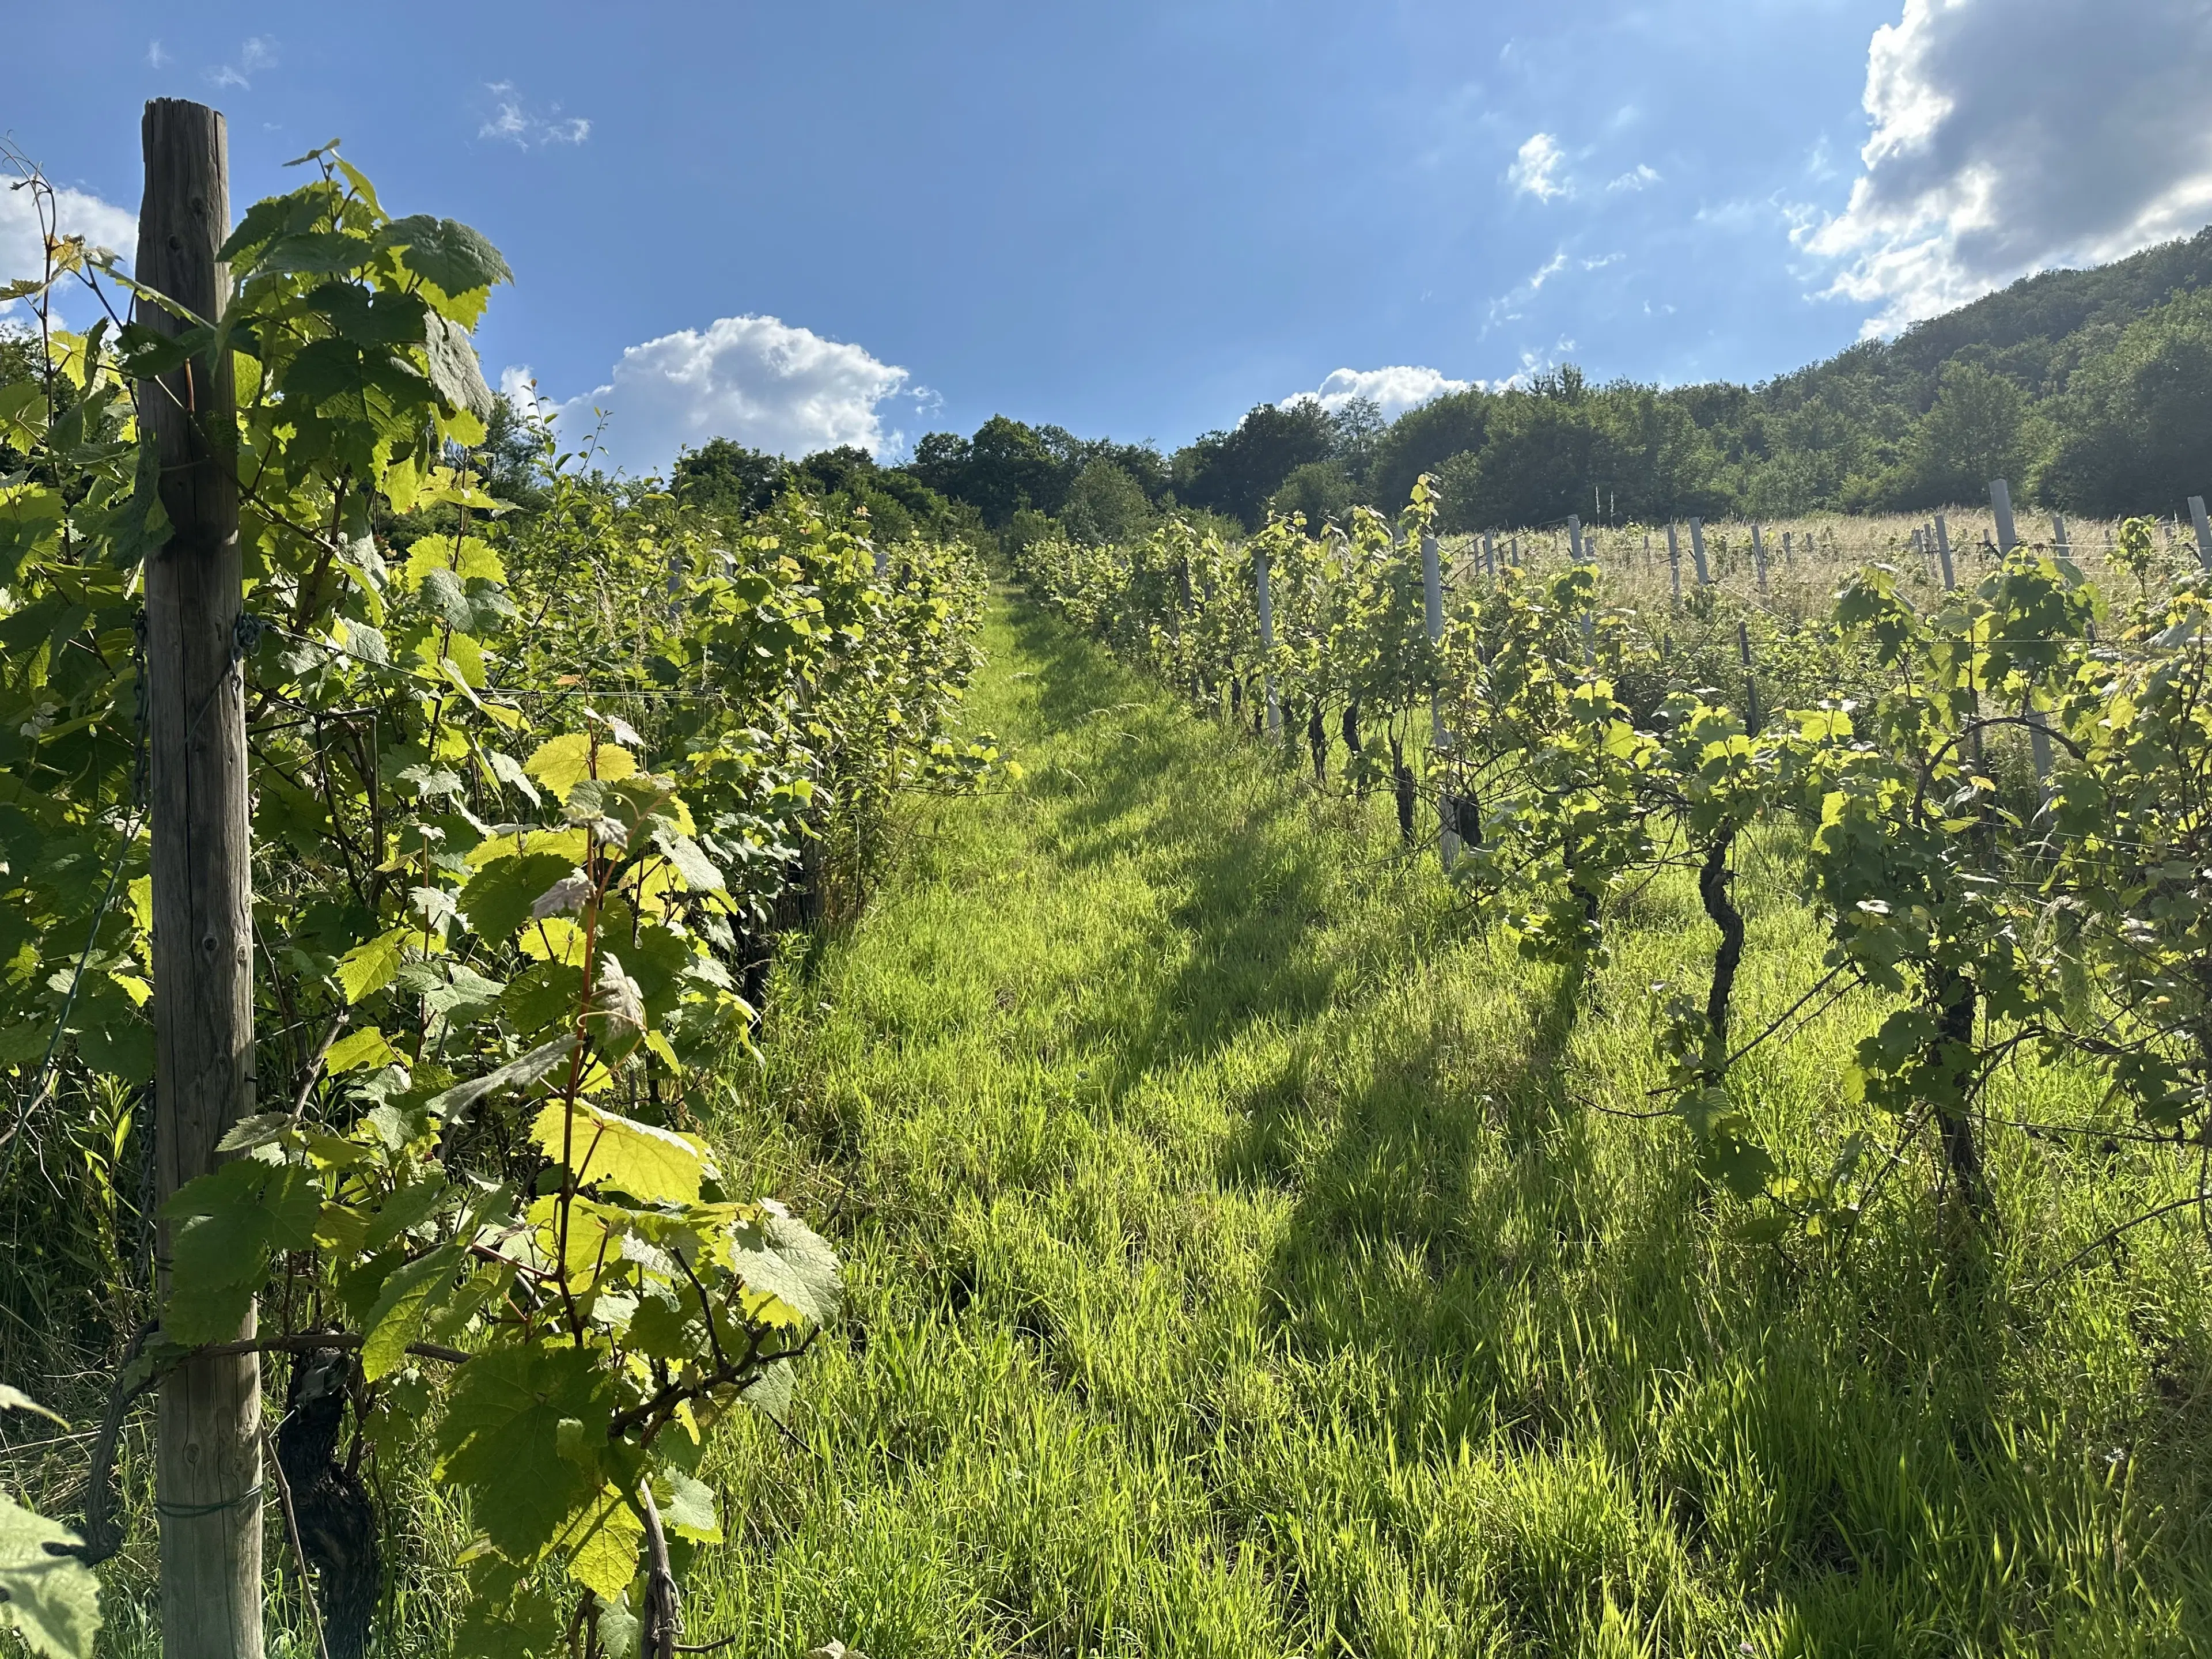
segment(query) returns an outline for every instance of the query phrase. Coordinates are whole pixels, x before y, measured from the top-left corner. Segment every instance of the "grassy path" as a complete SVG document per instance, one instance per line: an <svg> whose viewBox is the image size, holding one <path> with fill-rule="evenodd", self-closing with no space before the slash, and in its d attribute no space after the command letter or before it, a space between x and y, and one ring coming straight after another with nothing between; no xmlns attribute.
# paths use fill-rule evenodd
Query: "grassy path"
<svg viewBox="0 0 2212 1659"><path fill-rule="evenodd" d="M2061 1286L2036 1300L1947 1279L1926 1204L1889 1206L1840 1270L1751 1242L1701 1198L1676 1128L1593 1111L1646 1105L1642 988L1708 949L1686 890L1645 895L1592 1013L1569 1023L1550 979L1466 928L1432 869L1048 621L1018 608L995 618L975 718L1006 735L1030 771L1019 793L925 812L911 857L858 927L785 986L763 1088L725 1127L749 1182L791 1196L851 1257L852 1318L804 1369L793 1440L741 1428L720 1470L738 1537L694 1574L691 1627L746 1653L794 1655L835 1637L869 1655L2186 1652L2212 1600L2204 1551L2204 1295L2185 1247L2147 1236L2126 1285ZM1847 1010L1747 1074L1765 1109L1815 1140L1856 1025ZM2100 1224L2095 1186L2008 1152L2008 1251L2039 1260ZM1790 902L1753 875L1747 1030L1817 973Z"/></svg>

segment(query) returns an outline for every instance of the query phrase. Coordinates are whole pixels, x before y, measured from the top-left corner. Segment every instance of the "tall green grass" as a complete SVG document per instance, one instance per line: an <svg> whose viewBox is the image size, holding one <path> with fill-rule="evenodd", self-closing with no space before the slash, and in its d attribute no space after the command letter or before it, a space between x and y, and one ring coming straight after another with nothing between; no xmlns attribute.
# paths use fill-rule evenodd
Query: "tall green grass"
<svg viewBox="0 0 2212 1659"><path fill-rule="evenodd" d="M2212 1650L2212 1250L2186 1210L2077 1255L2117 1223L2196 1190L2197 1164L2127 1139L1989 1130L2001 1221L1972 1238L1936 1202L1936 1160L1842 1100L1841 1072L1880 1006L1852 997L1741 1064L1735 1084L1796 1169L1824 1170L1855 1131L1892 1170L1847 1248L1753 1239L1749 1212L1707 1191L1673 1121L1651 1118L1650 987L1704 975L1712 943L1688 879L1663 878L1615 907L1613 960L1579 995L1478 926L1425 853L1399 849L1383 804L1340 799L1018 605L998 613L972 718L1017 743L1030 775L1017 791L918 811L897 870L859 922L784 965L761 1076L714 1127L735 1188L786 1194L849 1256L852 1315L805 1362L788 1434L741 1415L711 1460L732 1534L688 1574L690 1640L790 1656L835 1638L868 1655L2182 1655ZM1819 930L1793 892L1788 846L1753 848L1738 894L1752 925L1736 1024L1754 1033L1819 980ZM435 1654L450 1638L453 1558L471 1528L397 1467L395 1651ZM140 1526L110 1575L108 1653L150 1652L152 1534L135 1439L123 1470ZM2094 1080L2022 1063L1988 1101L1996 1120L2096 1121ZM271 1652L313 1654L284 1544ZM60 1503L71 1446L28 1486Z"/></svg>
<svg viewBox="0 0 2212 1659"><path fill-rule="evenodd" d="M1034 611L1016 606L995 618L975 716L1018 743L1030 775L1018 793L945 805L916 823L906 866L858 926L784 981L761 1085L720 1128L757 1189L789 1193L850 1255L851 1319L806 1366L791 1436L742 1427L718 1463L738 1535L694 1572L690 1627L744 1654L791 1654L836 1638L877 1658L962 1654L2183 1654L2212 1647L2207 1243L2185 1211L2064 1265L2106 1228L2196 1184L2171 1148L1991 1127L2002 1224L1964 1239L1935 1200L1936 1163L1908 1145L1848 1247L1753 1241L1741 1207L1708 1194L1672 1121L1650 1119L1647 998L1653 981L1702 975L1711 946L1688 882L1662 882L1620 908L1613 960L1579 1000L1473 922L1430 858L1404 855L1374 810L1328 797ZM1878 1007L1850 999L1741 1066L1737 1084L1802 1167L1824 1167L1854 1129L1890 1158L1896 1130L1842 1103L1839 1074ZM1820 977L1818 930L1791 891L1786 848L1766 847L1741 883L1753 930L1738 1021L1754 1032ZM2023 1066L1991 1094L1993 1115L2076 1120L2098 1109L2093 1083Z"/></svg>

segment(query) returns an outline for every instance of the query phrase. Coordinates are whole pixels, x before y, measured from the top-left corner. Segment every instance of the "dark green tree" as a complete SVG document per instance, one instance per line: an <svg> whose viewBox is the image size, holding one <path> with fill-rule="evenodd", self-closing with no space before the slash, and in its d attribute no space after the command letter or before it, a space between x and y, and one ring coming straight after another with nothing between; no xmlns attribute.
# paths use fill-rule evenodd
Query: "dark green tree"
<svg viewBox="0 0 2212 1659"><path fill-rule="evenodd" d="M746 518L767 510L785 486L788 467L781 459L718 436L696 450L680 452L673 470L672 492L682 504L708 512Z"/></svg>

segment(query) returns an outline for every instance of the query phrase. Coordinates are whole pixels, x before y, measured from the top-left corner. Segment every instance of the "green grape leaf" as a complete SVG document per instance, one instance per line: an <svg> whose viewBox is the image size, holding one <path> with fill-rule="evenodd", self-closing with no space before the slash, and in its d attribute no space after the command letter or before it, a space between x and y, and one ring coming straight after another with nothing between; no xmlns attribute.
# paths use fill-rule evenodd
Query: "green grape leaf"
<svg viewBox="0 0 2212 1659"><path fill-rule="evenodd" d="M457 1190L435 1174L395 1191L377 1212L366 1241L368 1249L377 1251L419 1227L437 1212L445 1200Z"/></svg>
<svg viewBox="0 0 2212 1659"><path fill-rule="evenodd" d="M434 1432L441 1477L466 1485L473 1492L472 1510L495 1549L520 1563L538 1558L598 1496L601 1481L592 1470L558 1454L559 1428L563 1418L604 1425L609 1419L611 1380L602 1370L600 1357L587 1350L530 1342L490 1350L457 1369L447 1412Z"/></svg>
<svg viewBox="0 0 2212 1659"><path fill-rule="evenodd" d="M579 1183L605 1182L644 1202L696 1203L702 1178L713 1168L706 1146L699 1139L610 1113L581 1100L575 1103L573 1131L568 1130L568 1106L556 1099L543 1108L533 1127L533 1139L550 1158L561 1159L565 1133L569 1137L574 1174Z"/></svg>
<svg viewBox="0 0 2212 1659"><path fill-rule="evenodd" d="M15 1629L34 1653L53 1659L89 1659L102 1622L98 1578L75 1554L57 1554L49 1546L78 1549L82 1540L67 1528L0 1495L0 1626Z"/></svg>
<svg viewBox="0 0 2212 1659"><path fill-rule="evenodd" d="M235 1334L256 1291L266 1278L272 1251L311 1249L322 1216L321 1182L313 1171L297 1164L275 1164L242 1157L181 1187L161 1208L161 1215L173 1225L171 1292L161 1317L166 1338L189 1346L226 1340Z"/></svg>
<svg viewBox="0 0 2212 1659"><path fill-rule="evenodd" d="M574 860L556 853L533 853L491 860L471 880L459 896L459 903L473 930L489 945L505 945L530 917L532 904L576 867Z"/></svg>
<svg viewBox="0 0 2212 1659"><path fill-rule="evenodd" d="M500 1000L501 1008L520 1034L526 1036L557 1025L568 1025L578 1011L582 990L581 969L557 961L536 962L509 983Z"/></svg>
<svg viewBox="0 0 2212 1659"><path fill-rule="evenodd" d="M698 1542L720 1542L722 1537L715 1492L706 1483L680 1471L670 1472L668 1496L654 1493L668 1531Z"/></svg>
<svg viewBox="0 0 2212 1659"><path fill-rule="evenodd" d="M574 1035L566 1033L479 1078L455 1085L427 1102L428 1109L451 1122L461 1120L481 1101L494 1095L527 1088L541 1079L573 1054L575 1041Z"/></svg>
<svg viewBox="0 0 2212 1659"><path fill-rule="evenodd" d="M493 245L478 232L455 221L417 214L382 226L374 238L378 248L398 248L404 267L434 283L447 295L456 296L513 279L512 272Z"/></svg>
<svg viewBox="0 0 2212 1659"><path fill-rule="evenodd" d="M468 410L482 421L490 421L495 403L466 329L434 311L428 319L428 358L432 384L450 408Z"/></svg>
<svg viewBox="0 0 2212 1659"><path fill-rule="evenodd" d="M424 1326L452 1287L453 1275L465 1258L459 1245L450 1243L400 1267L386 1280L380 1300L367 1321L362 1359L365 1378L372 1382L405 1363L407 1345L419 1340Z"/></svg>
<svg viewBox="0 0 2212 1659"><path fill-rule="evenodd" d="M467 1613L455 1637L453 1651L476 1659L538 1659L560 1651L562 1621L562 1612L550 1594L526 1590L508 1605L480 1591L472 1597Z"/></svg>
<svg viewBox="0 0 2212 1659"><path fill-rule="evenodd" d="M596 1625L600 1650L610 1659L641 1659L643 1627L641 1620L629 1608L627 1594L611 1599L601 1598L596 1614Z"/></svg>
<svg viewBox="0 0 2212 1659"><path fill-rule="evenodd" d="M794 1374L790 1359L778 1359L763 1367L755 1378L744 1387L740 1397L746 1405L779 1424L787 1424L794 1395Z"/></svg>
<svg viewBox="0 0 2212 1659"><path fill-rule="evenodd" d="M773 1300L753 1315L772 1323L795 1324L803 1322L822 1328L835 1319L842 1304L838 1261L829 1243L772 1200L760 1205L760 1218L733 1229L732 1266L750 1292Z"/></svg>
<svg viewBox="0 0 2212 1659"><path fill-rule="evenodd" d="M724 890L725 880L721 871L690 837L664 829L654 831L653 842L666 855L689 888L698 890Z"/></svg>

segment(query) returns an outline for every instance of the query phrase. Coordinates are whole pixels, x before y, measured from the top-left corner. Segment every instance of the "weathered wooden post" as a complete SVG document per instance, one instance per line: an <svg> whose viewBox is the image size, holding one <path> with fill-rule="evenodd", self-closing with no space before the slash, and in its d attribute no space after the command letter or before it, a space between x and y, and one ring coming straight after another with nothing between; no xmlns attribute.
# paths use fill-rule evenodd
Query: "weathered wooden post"
<svg viewBox="0 0 2212 1659"><path fill-rule="evenodd" d="M1670 520L1666 531L1672 591L1670 608L1679 611L1681 597L1681 569L1679 541L1675 524Z"/></svg>
<svg viewBox="0 0 2212 1659"><path fill-rule="evenodd" d="M2212 521L2208 521L2205 498L2200 495L2188 498L2202 566L2212 570Z"/></svg>
<svg viewBox="0 0 2212 1659"><path fill-rule="evenodd" d="M1424 592L1425 631L1433 647L1442 640L1443 621L1440 553L1436 538L1425 532L1420 545ZM1441 825L1439 848L1441 864L1448 871L1455 863L1460 844L1455 830L1455 798L1446 781L1439 784L1438 802ZM1447 757L1450 744L1441 714L1440 691L1431 690L1431 757ZM1439 759L1439 776L1443 777L1449 763Z"/></svg>
<svg viewBox="0 0 2212 1659"><path fill-rule="evenodd" d="M1693 516L1688 520L1697 585L1700 587L1710 585L1711 580L1704 540L1701 519Z"/></svg>
<svg viewBox="0 0 2212 1659"><path fill-rule="evenodd" d="M1999 557L2007 556L2017 544L2015 524L2007 481L1999 479L1991 481L1989 489L1996 525ZM2048 781L2051 768L2051 742L2042 713L2033 706L2032 694L2022 712L2028 724L2033 760L2039 780Z"/></svg>
<svg viewBox="0 0 2212 1659"><path fill-rule="evenodd" d="M1577 516L1570 515L1567 521L1571 562L1578 564L1584 562L1583 533L1580 521Z"/></svg>
<svg viewBox="0 0 2212 1659"><path fill-rule="evenodd" d="M2002 479L1990 481L1989 491L1996 524L1997 552L2001 557L2008 554L2018 541L2007 481Z"/></svg>
<svg viewBox="0 0 2212 1659"><path fill-rule="evenodd" d="M1943 587L1948 592L1954 589L1956 584L1954 565L1948 540L1946 516L1939 513L1935 516L1934 522L1936 544L1939 556Z"/></svg>
<svg viewBox="0 0 2212 1659"><path fill-rule="evenodd" d="M217 1165L217 1141L255 1106L250 852L240 617L242 605L233 374L228 353L209 353L137 389L143 438L159 459L159 496L173 527L170 540L148 560L145 573L155 1024L156 1197L161 1200ZM160 1384L155 1505L159 1515L162 1641L165 1659L256 1659L262 1653L260 1387L257 1355L191 1360ZM147 104L142 130L145 176L135 276L204 319L219 318L228 294L228 271L217 255L229 232L225 121L216 110L167 98ZM172 336L188 325L155 306L141 304L137 320ZM160 1229L160 1290L167 1297L172 1234ZM256 1334L251 1310L234 1337Z"/></svg>
<svg viewBox="0 0 2212 1659"><path fill-rule="evenodd" d="M1759 524L1755 521L1750 528L1759 590L1763 596L1769 592L1768 566Z"/></svg>
<svg viewBox="0 0 2212 1659"><path fill-rule="evenodd" d="M1277 681L1271 663L1274 636L1267 556L1264 548L1255 548L1254 561L1257 610L1262 651L1270 660L1264 679L1266 732L1270 740L1281 739L1283 726Z"/></svg>

